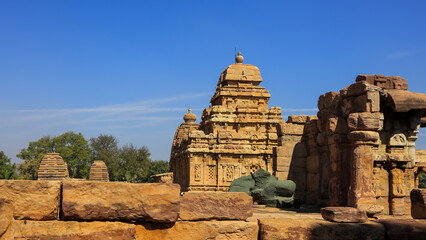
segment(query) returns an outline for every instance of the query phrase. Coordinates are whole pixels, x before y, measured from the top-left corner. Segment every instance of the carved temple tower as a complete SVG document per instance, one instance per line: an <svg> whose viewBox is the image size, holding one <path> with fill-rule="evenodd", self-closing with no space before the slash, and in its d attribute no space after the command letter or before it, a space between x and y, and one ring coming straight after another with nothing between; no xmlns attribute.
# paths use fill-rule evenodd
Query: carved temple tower
<svg viewBox="0 0 426 240"><path fill-rule="evenodd" d="M281 108L277 107L268 108L268 101L271 96L267 90L259 85L262 81L259 69L255 66L248 64L243 64L243 58L239 52L235 64L229 65L221 74L214 94L211 99L209 108L204 109L200 124L195 122L196 116L190 112L184 115L185 122L178 127L173 142L170 160L170 168L174 175L174 182L180 184L183 191L197 190L218 191L225 191L234 179L247 175L261 168L273 174L273 155L278 142L277 126L283 122L281 114Z"/></svg>

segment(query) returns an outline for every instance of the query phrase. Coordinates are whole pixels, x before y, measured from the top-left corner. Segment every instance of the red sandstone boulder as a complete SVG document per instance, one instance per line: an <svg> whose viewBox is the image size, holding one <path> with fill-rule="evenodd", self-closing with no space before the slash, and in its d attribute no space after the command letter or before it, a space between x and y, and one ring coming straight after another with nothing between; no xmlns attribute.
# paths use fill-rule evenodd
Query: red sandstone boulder
<svg viewBox="0 0 426 240"><path fill-rule="evenodd" d="M368 219L366 212L362 210L356 208L350 207L326 207L321 209L321 214L324 219L329 221L336 222L358 223L366 222Z"/></svg>
<svg viewBox="0 0 426 240"><path fill-rule="evenodd" d="M194 240L226 239L229 240L257 240L259 227L257 221L248 221L250 222L242 221L179 221L173 224L163 224L161 225L153 223L142 223L141 225L137 225L136 230L136 240L179 240L189 239Z"/></svg>
<svg viewBox="0 0 426 240"><path fill-rule="evenodd" d="M413 189L411 192L410 196L411 200L411 214L413 218L418 219L426 219L426 189Z"/></svg>
<svg viewBox="0 0 426 240"><path fill-rule="evenodd" d="M57 220L59 213L60 193L61 181L46 181L8 180L0 180L0 189L1 197L12 201L14 206L14 218L24 220Z"/></svg>
<svg viewBox="0 0 426 240"><path fill-rule="evenodd" d="M260 229L259 239L264 240L280 240L284 239L293 240L305 240L324 239L353 240L360 240L365 239L372 240L374 239L381 240L385 239L385 229L383 225L375 222L361 223L333 223L322 220L306 219L259 219L259 231Z"/></svg>
<svg viewBox="0 0 426 240"><path fill-rule="evenodd" d="M181 197L179 218L183 220L206 220L210 219L227 220L244 220L253 215L253 203L252 198L245 193L241 192L187 192Z"/></svg>
<svg viewBox="0 0 426 240"><path fill-rule="evenodd" d="M180 196L180 186L176 184L150 183L127 183L119 182L65 181L63 185L62 216L66 220L90 220L139 221L168 222L174 222L178 219Z"/></svg>
<svg viewBox="0 0 426 240"><path fill-rule="evenodd" d="M103 240L108 239L133 240L136 232L135 226L136 225L118 222L86 222L64 221L15 221L15 232L14 239L24 240L31 239L66 240Z"/></svg>

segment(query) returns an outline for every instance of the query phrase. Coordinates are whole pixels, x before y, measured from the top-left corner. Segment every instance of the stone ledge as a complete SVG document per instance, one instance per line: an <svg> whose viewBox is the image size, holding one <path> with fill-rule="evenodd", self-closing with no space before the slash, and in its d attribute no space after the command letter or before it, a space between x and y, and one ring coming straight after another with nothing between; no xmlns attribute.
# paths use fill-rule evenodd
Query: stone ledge
<svg viewBox="0 0 426 240"><path fill-rule="evenodd" d="M59 210L61 181L46 181L38 180L40 181L26 180L0 180L0 189L1 197L12 201L14 206L14 218L21 220L56 220L59 216Z"/></svg>
<svg viewBox="0 0 426 240"><path fill-rule="evenodd" d="M101 182L85 181L80 182L68 181L63 181L62 215L64 220L81 220L85 221L102 220L129 221L175 222L178 218L180 198L180 186L176 184L148 183Z"/></svg>
<svg viewBox="0 0 426 240"><path fill-rule="evenodd" d="M181 198L179 218L183 220L206 220L210 219L227 220L244 220L253 215L253 202L252 197L242 192L186 192Z"/></svg>

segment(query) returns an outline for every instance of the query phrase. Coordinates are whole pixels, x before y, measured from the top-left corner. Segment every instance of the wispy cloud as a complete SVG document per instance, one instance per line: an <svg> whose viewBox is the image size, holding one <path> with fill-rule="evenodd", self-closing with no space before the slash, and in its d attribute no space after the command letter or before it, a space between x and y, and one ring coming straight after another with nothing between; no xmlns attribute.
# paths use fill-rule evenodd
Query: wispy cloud
<svg viewBox="0 0 426 240"><path fill-rule="evenodd" d="M407 57L412 56L423 53L426 50L424 49L415 49L411 50L406 50L396 51L389 54L387 56L388 59L398 59Z"/></svg>

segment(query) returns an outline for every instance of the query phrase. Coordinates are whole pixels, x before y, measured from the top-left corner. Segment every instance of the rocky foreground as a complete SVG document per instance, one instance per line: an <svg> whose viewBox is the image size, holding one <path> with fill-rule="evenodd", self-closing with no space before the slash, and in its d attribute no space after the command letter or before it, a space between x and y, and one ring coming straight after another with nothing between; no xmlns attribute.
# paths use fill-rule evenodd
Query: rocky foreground
<svg viewBox="0 0 426 240"><path fill-rule="evenodd" d="M244 193L206 192L189 192L180 197L180 186L176 184L138 184L114 182L58 181L22 181L0 180L0 239L117 239L358 239L424 239L426 232L426 219L414 219L410 218L398 219L388 216L365 219L365 215L352 209L338 208L323 210L322 216L318 209L282 210L274 208L253 208L251 197ZM413 195L416 200L413 207L416 212L416 217L425 218L421 211L425 209L426 190L417 189Z"/></svg>

